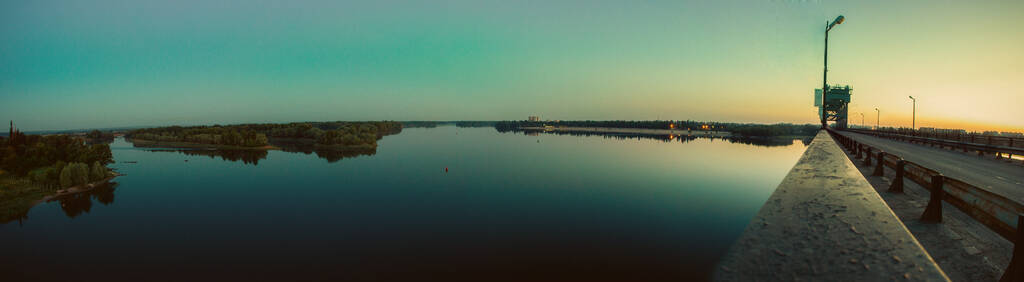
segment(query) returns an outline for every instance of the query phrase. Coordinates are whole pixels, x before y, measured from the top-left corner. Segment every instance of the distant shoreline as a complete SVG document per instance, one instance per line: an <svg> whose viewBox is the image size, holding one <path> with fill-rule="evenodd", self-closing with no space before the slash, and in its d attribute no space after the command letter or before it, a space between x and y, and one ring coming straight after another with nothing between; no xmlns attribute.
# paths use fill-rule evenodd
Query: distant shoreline
<svg viewBox="0 0 1024 282"><path fill-rule="evenodd" d="M719 137L729 137L733 136L730 132L722 131L682 130L672 129L656 129L634 128L615 128L593 127L520 127L520 129L525 130L552 131L579 132L608 133L638 134L657 135L679 135L696 136Z"/></svg>

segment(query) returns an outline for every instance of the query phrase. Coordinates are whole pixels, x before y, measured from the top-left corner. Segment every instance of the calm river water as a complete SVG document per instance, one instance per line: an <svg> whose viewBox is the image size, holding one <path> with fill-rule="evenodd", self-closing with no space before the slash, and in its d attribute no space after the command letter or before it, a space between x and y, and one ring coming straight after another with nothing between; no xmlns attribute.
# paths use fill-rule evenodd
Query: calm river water
<svg viewBox="0 0 1024 282"><path fill-rule="evenodd" d="M112 166L125 175L117 178L115 187L34 207L24 221L0 225L0 269L4 280L298 280L383 281L468 280L472 281L605 280L618 281L705 280L718 260L801 155L805 146L798 140L779 146L756 146L716 139L646 139L544 134L500 133L491 128L449 128L411 128L380 140L376 154L328 158L299 152L270 151L266 155L225 157L137 148L120 139L111 145L116 162Z"/></svg>

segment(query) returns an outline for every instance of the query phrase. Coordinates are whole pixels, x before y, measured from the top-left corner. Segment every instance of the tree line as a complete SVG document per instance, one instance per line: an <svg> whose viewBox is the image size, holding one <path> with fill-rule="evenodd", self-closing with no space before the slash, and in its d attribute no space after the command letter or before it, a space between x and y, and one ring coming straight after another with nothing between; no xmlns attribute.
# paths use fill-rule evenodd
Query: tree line
<svg viewBox="0 0 1024 282"><path fill-rule="evenodd" d="M498 122L494 121L456 121L455 123L456 127L462 127L466 128L475 127L490 127L494 126Z"/></svg>
<svg viewBox="0 0 1024 282"><path fill-rule="evenodd" d="M806 136L816 134L821 126L810 124L791 124L787 123L769 124L735 123L730 123L688 120L684 121L657 120L649 121L631 121L621 120L599 121L590 120L576 121L531 121L522 120L518 121L499 121L494 124L495 129L501 132L514 131L529 127L543 127L547 126L562 127L588 127L611 128L658 129L667 129L701 131L726 131L738 136L783 136L787 135Z"/></svg>
<svg viewBox="0 0 1024 282"><path fill-rule="evenodd" d="M435 128L441 124L441 122L433 121L402 121L401 123L404 128Z"/></svg>
<svg viewBox="0 0 1024 282"><path fill-rule="evenodd" d="M47 136L33 135L26 135L20 132L13 132L9 138L0 138L0 169L19 177L26 177L35 183L52 186L68 187L105 179L110 172L105 166L114 161L108 144L86 144L83 139L65 135L51 135Z"/></svg>
<svg viewBox="0 0 1024 282"><path fill-rule="evenodd" d="M103 142L112 142L114 139L114 134L110 132L105 132L95 129L85 134L86 141L94 143Z"/></svg>

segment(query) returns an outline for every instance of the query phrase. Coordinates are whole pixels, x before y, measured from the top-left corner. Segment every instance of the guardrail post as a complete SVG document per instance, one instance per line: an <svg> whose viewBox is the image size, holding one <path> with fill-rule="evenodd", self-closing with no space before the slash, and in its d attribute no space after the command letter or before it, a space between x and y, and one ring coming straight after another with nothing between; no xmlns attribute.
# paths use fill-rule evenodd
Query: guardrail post
<svg viewBox="0 0 1024 282"><path fill-rule="evenodd" d="M1024 245L1024 229L1024 215L1019 214L1016 232L1014 239L1014 248L1010 264L1004 272L1000 280L1001 282L1020 281L1024 281Z"/></svg>
<svg viewBox="0 0 1024 282"><path fill-rule="evenodd" d="M867 149L866 156L865 156L863 161L863 165L867 166L871 166L872 162L871 159L872 155L871 157L872 148L868 147Z"/></svg>
<svg viewBox="0 0 1024 282"><path fill-rule="evenodd" d="M877 155L877 165L874 171L873 176L884 176L884 158L886 154L885 152L880 150Z"/></svg>
<svg viewBox="0 0 1024 282"><path fill-rule="evenodd" d="M900 158L897 162L895 170L896 171L896 175L893 179L888 191L894 193L903 193L904 170L906 163L905 159Z"/></svg>
<svg viewBox="0 0 1024 282"><path fill-rule="evenodd" d="M854 141L853 140L854 144L853 146L854 148L854 154L858 156L860 155L860 144L858 142Z"/></svg>
<svg viewBox="0 0 1024 282"><path fill-rule="evenodd" d="M920 219L922 222L933 223L938 223L942 222L942 201L944 197L944 192L943 187L944 177L942 174L932 175L931 179L930 198L929 203L926 208Z"/></svg>

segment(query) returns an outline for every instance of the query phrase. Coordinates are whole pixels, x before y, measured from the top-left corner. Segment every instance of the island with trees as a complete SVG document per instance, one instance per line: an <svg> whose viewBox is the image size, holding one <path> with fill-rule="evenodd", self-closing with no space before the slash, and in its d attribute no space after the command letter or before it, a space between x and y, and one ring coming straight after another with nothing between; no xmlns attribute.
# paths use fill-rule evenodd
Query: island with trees
<svg viewBox="0 0 1024 282"><path fill-rule="evenodd" d="M14 129L13 123L7 138L0 137L0 223L24 218L31 207L49 197L88 190L106 183L117 175L106 166L114 161L108 144L87 144L82 137L66 135L27 135Z"/></svg>
<svg viewBox="0 0 1024 282"><path fill-rule="evenodd" d="M130 131L126 134L126 139L138 147L193 148L216 149L254 149L258 150L277 149L283 146L309 146L319 150L355 151L376 149L379 138L401 132L402 124L394 121L369 122L301 122L282 124L254 124L195 126L185 127L177 126L138 129Z"/></svg>

